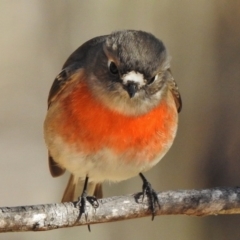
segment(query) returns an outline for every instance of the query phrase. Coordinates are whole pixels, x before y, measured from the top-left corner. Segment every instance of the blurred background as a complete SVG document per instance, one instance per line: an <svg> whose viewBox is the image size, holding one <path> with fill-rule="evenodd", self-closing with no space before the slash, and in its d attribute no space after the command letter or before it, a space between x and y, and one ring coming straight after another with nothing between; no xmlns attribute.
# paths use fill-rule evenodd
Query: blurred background
<svg viewBox="0 0 240 240"><path fill-rule="evenodd" d="M158 0L124 0L120 1L104 0L93 1L41 0L0 0L0 120L0 206L16 206L59 202L67 181L68 173L60 178L53 179L48 171L47 152L43 139L42 127L46 112L48 92L55 77L59 72L66 58L78 47L87 40L96 36L107 34L114 30L131 29L148 31L164 41L172 57L172 71L181 91L183 102L183 109L180 115L179 129L175 143L169 152L157 166L148 172L146 176L156 190L199 189L220 186L236 186L240 184L240 44L240 2L231 0L210 1L206 0L194 1ZM129 239L200 240L226 240L240 240L240 216L235 215L227 216L198 217L180 216L157 216L153 222L147 218L104 224L92 225L92 233L88 232L87 227L77 227L44 232L10 233L0 234L0 238L5 240L92 239L104 240L108 239L125 240ZM105 184L104 188L105 196L121 195L141 191L141 180L137 177L118 184Z"/></svg>

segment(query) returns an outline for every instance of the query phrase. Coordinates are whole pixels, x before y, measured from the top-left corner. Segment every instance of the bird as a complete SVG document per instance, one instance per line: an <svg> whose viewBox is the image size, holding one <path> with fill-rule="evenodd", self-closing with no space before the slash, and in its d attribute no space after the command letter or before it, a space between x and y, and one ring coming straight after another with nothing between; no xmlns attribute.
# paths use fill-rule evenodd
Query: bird
<svg viewBox="0 0 240 240"><path fill-rule="evenodd" d="M86 200L98 207L97 200L103 197L102 188L103 181L119 182L139 175L142 181L142 196L147 196L150 210L154 219L159 202L156 191L152 187L143 174L157 164L167 152L171 146L176 135L178 124L178 114L182 107L182 101L178 87L170 69L170 56L163 42L152 34L144 31L136 30L122 30L113 32L108 35L99 36L87 41L71 54L64 64L61 71L55 79L50 90L48 100L48 109L44 123L44 136L49 156L49 166L50 172L53 177L61 176L67 169L71 175L62 198L62 202L78 201L81 214L85 212Z"/></svg>

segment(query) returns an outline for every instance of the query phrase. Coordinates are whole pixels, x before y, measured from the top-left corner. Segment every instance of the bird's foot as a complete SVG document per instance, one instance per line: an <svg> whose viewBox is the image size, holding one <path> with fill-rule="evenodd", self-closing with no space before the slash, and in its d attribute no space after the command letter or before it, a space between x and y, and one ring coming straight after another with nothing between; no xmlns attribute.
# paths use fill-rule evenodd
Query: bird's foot
<svg viewBox="0 0 240 240"><path fill-rule="evenodd" d="M141 172L140 174L139 174L143 182L142 188L142 192L138 195L140 197L142 194L142 201L146 195L148 200L149 210L151 211L152 215L152 219L153 221L158 207L160 210L160 203L158 198L157 193L152 187L150 183L147 180Z"/></svg>
<svg viewBox="0 0 240 240"><path fill-rule="evenodd" d="M84 184L83 191L77 202L75 204L75 208L76 206L79 210L79 214L77 219L75 223L79 221L80 220L82 215L84 214L85 215L85 219L87 222L87 217L88 217L86 209L86 202L89 202L94 209L97 209L99 207L99 203L96 197L94 196L87 196L87 190L88 180L88 176L86 176L85 182ZM91 231L90 226L88 223L88 230Z"/></svg>
<svg viewBox="0 0 240 240"><path fill-rule="evenodd" d="M81 218L84 213L85 217L86 222L87 221L88 213L87 215L86 206L86 202L89 202L94 209L98 208L99 207L99 203L96 197L94 196L87 196L87 195L86 191L84 191L75 204L75 208L76 206L79 210L79 214L77 219L76 222L78 222ZM88 230L91 231L90 226L88 223Z"/></svg>
<svg viewBox="0 0 240 240"><path fill-rule="evenodd" d="M78 221L80 219L83 214L85 214L85 216L87 216L86 209L86 202L89 202L94 209L98 208L99 206L99 204L97 198L94 196L88 196L87 197L86 192L82 192L84 193L79 197L78 201L77 201L75 206L79 208L79 217Z"/></svg>

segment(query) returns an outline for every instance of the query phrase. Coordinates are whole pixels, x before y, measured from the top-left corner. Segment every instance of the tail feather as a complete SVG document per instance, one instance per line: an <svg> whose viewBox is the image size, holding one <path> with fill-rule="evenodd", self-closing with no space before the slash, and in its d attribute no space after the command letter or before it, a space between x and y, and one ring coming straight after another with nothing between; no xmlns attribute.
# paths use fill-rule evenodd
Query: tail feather
<svg viewBox="0 0 240 240"><path fill-rule="evenodd" d="M103 184L100 183L96 184L95 189L93 195L98 199L99 199L103 198L103 194L102 185Z"/></svg>
<svg viewBox="0 0 240 240"><path fill-rule="evenodd" d="M77 201L80 196L81 196L83 189L84 185L84 181L78 178L75 178L74 175L71 175L68 182L67 186L65 190L61 201L64 202ZM97 198L101 198L103 197L102 188L102 184L100 183L96 183L90 182L87 187L87 194L90 196L94 195Z"/></svg>
<svg viewBox="0 0 240 240"><path fill-rule="evenodd" d="M74 177L72 174L69 179L68 183L64 192L61 202L66 202L75 201L73 200L74 198L74 193L76 185L74 182Z"/></svg>

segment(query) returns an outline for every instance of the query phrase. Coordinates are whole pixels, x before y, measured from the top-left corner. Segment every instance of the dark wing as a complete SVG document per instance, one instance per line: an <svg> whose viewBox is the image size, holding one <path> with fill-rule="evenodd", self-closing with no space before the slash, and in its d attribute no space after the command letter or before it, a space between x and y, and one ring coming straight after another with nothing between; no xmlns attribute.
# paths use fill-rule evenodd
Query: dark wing
<svg viewBox="0 0 240 240"><path fill-rule="evenodd" d="M107 35L106 36L102 36L94 38L88 41L82 45L76 50L71 54L63 66L62 70L57 76L54 81L50 90L49 96L48 99L48 107L50 106L51 102L53 102L56 97L71 81L71 77L74 73L85 65L88 53L91 48L96 46L103 42L106 39Z"/></svg>
<svg viewBox="0 0 240 240"><path fill-rule="evenodd" d="M64 89L71 83L71 81L77 79L75 78L71 78L71 77L79 68L80 67L76 64L72 64L61 71L57 77L55 79L50 90L49 96L48 99L48 109L51 105L51 104L63 90ZM62 168L57 164L49 153L49 168L52 176L55 177L61 176L65 171L66 170Z"/></svg>
<svg viewBox="0 0 240 240"><path fill-rule="evenodd" d="M71 81L72 80L71 76L78 70L81 68L81 67L82 66L77 63L73 63L73 64L63 69L56 77L51 87L48 98L48 108L49 108L51 104L62 91Z"/></svg>
<svg viewBox="0 0 240 240"><path fill-rule="evenodd" d="M170 69L166 70L168 71L168 83L170 90L173 95L174 99L177 109L178 113L181 111L182 107L182 102L181 97L177 84L172 75Z"/></svg>
<svg viewBox="0 0 240 240"><path fill-rule="evenodd" d="M81 46L75 51L72 53L63 66L63 67L62 71L58 74L53 83L49 93L48 102L48 108L49 108L51 104L63 90L64 89L76 78L74 78L70 77L77 71L84 67L89 49L103 42L106 38L106 36L101 36L92 39L88 41ZM61 175L66 171L57 164L49 153L49 166L52 177L56 177Z"/></svg>
<svg viewBox="0 0 240 240"><path fill-rule="evenodd" d="M53 177L57 177L62 175L65 171L65 169L61 168L53 159L50 154L49 152L48 154L48 159L50 172Z"/></svg>

